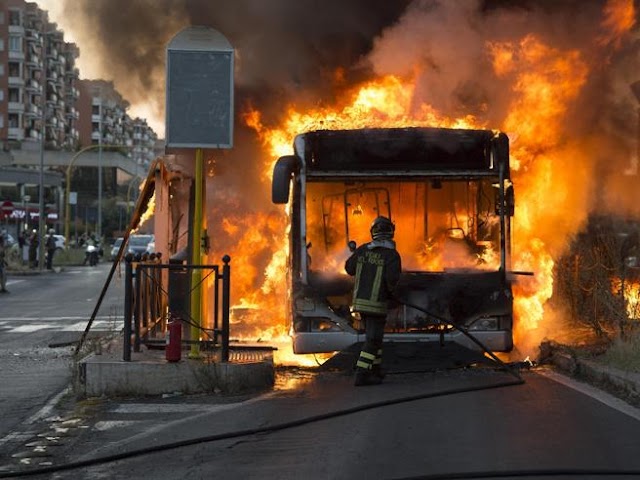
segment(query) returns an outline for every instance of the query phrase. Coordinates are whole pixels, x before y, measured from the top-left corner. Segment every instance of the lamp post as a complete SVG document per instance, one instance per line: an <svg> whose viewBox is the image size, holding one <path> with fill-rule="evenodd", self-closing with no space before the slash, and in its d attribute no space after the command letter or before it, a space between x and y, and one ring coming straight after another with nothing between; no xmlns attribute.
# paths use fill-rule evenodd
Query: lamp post
<svg viewBox="0 0 640 480"><path fill-rule="evenodd" d="M42 44L43 50L43 79L41 102L41 126L40 149L39 176L39 204L38 231L37 235L39 239L38 248L38 268L41 272L44 267L44 231L45 227L44 210L44 156L46 136L46 121L47 99L48 66L47 57L48 54L47 49L48 36L49 32L44 32Z"/></svg>
<svg viewBox="0 0 640 480"><path fill-rule="evenodd" d="M67 167L66 174L65 199L65 238L69 239L70 229L70 200L71 171L75 162L79 156L87 151L98 148L100 152L104 148L113 148L128 149L133 147L122 145L109 145L97 144L95 145L91 145L83 148L73 155ZM99 197L99 202L102 200Z"/></svg>

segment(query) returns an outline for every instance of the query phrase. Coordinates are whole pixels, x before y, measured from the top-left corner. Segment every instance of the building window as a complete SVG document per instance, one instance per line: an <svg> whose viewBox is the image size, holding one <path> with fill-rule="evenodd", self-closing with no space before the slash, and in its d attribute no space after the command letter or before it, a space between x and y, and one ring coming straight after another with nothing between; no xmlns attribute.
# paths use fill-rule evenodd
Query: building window
<svg viewBox="0 0 640 480"><path fill-rule="evenodd" d="M14 26L20 26L21 24L21 20L20 11L18 10L9 10L9 25Z"/></svg>
<svg viewBox="0 0 640 480"><path fill-rule="evenodd" d="M4 90L0 89L0 102L3 101L4 101Z"/></svg>
<svg viewBox="0 0 640 480"><path fill-rule="evenodd" d="M0 116L0 128L4 128L4 117L1 113Z"/></svg>
<svg viewBox="0 0 640 480"><path fill-rule="evenodd" d="M9 36L9 51L18 52L22 52L22 40L20 36Z"/></svg>
<svg viewBox="0 0 640 480"><path fill-rule="evenodd" d="M8 124L9 128L19 128L19 115L14 113L9 113L8 116Z"/></svg>
<svg viewBox="0 0 640 480"><path fill-rule="evenodd" d="M18 103L20 102L20 90L16 88L9 88L8 91L8 98L9 102L13 102Z"/></svg>
<svg viewBox="0 0 640 480"><path fill-rule="evenodd" d="M2 11L0 11L0 25L3 24L4 24L5 20L4 12Z"/></svg>
<svg viewBox="0 0 640 480"><path fill-rule="evenodd" d="M20 70L21 64L16 62L9 62L9 66L8 70L9 74L9 77L21 77L21 73Z"/></svg>
<svg viewBox="0 0 640 480"><path fill-rule="evenodd" d="M0 51L4 51L4 39L2 38L0 38Z"/></svg>

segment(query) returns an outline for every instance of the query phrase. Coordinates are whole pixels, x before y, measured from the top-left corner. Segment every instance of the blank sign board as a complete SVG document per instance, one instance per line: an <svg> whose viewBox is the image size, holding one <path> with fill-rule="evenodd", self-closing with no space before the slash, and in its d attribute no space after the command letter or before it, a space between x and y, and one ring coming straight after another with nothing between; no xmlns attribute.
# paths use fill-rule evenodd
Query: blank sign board
<svg viewBox="0 0 640 480"><path fill-rule="evenodd" d="M191 148L231 148L233 143L233 50L224 37L212 29L200 27L190 27L176 36L167 49L167 77L166 138L168 147Z"/></svg>

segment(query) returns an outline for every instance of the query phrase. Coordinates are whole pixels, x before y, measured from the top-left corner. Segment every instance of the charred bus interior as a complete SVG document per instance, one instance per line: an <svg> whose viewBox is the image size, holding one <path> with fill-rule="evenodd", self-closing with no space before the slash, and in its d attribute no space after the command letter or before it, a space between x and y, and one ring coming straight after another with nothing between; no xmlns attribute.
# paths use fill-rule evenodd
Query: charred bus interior
<svg viewBox="0 0 640 480"><path fill-rule="evenodd" d="M465 336L453 330L452 323L461 323L491 349L497 351L511 351L512 302L511 288L507 274L510 239L510 218L513 214L513 188L508 177L508 148L505 135L487 131L432 129L374 129L363 131L312 132L298 136L295 143L296 155L282 158L274 171L274 202L277 195L291 201L290 263L292 324L291 331L296 353L339 351L362 339L362 324L350 311L353 280L344 271L344 264L351 252L350 241L358 245L370 241L369 227L374 218L380 215L388 216L396 225L395 242L404 263L397 298L387 317L386 339L391 341L452 340L469 346ZM291 179L293 187L291 200L288 192Z"/></svg>

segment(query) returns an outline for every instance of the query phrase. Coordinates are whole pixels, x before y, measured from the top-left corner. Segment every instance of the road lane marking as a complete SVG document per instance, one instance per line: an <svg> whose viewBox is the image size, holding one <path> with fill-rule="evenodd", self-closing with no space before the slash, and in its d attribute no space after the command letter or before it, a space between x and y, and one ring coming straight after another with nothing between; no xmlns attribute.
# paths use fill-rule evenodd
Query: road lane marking
<svg viewBox="0 0 640 480"><path fill-rule="evenodd" d="M76 322L71 324L62 322L51 321L43 324L42 319L32 319L25 322L11 322L4 320L0 320L0 330L4 333L31 333L42 330L58 332L80 332L85 330L88 322L87 318L80 322ZM92 331L120 331L123 327L123 320L118 320L109 319L105 320L95 320L92 325ZM12 323L23 323L20 325L12 325Z"/></svg>

